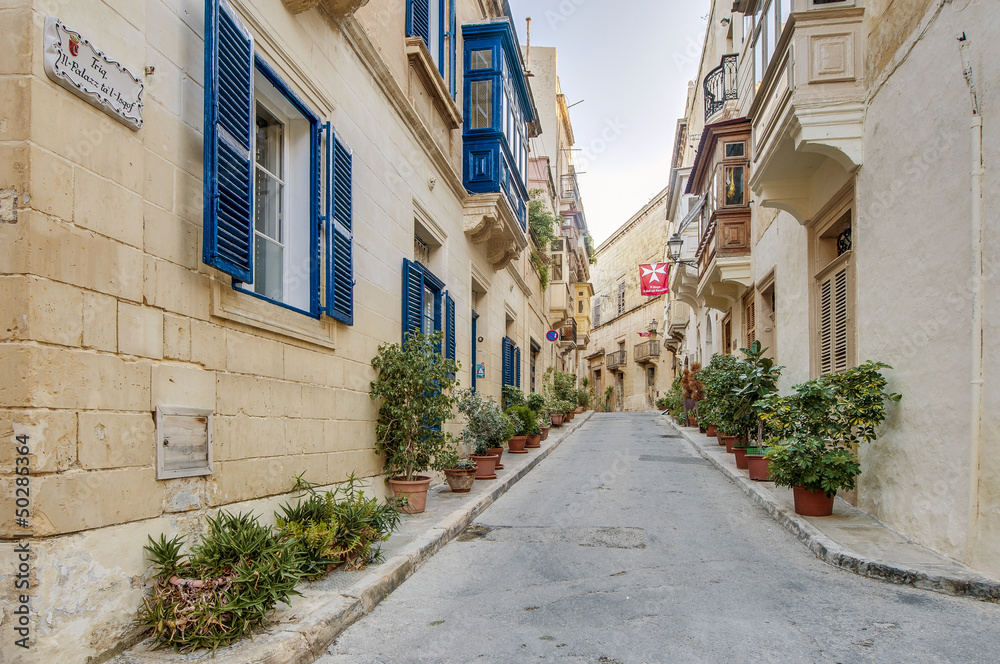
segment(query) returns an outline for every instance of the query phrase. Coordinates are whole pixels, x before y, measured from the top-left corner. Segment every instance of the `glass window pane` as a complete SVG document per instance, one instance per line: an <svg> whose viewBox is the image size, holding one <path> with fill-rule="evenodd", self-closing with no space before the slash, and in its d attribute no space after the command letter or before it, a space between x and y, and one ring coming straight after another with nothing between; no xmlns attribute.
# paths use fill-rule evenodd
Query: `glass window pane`
<svg viewBox="0 0 1000 664"><path fill-rule="evenodd" d="M728 158L741 157L745 156L745 144L741 142L737 143L729 143L725 144L725 157Z"/></svg>
<svg viewBox="0 0 1000 664"><path fill-rule="evenodd" d="M778 0L777 25L777 31L775 36L776 40L780 37L788 20L791 10L793 0Z"/></svg>
<svg viewBox="0 0 1000 664"><path fill-rule="evenodd" d="M429 288L425 287L424 292L423 327L422 333L429 334L435 330L435 293Z"/></svg>
<svg viewBox="0 0 1000 664"><path fill-rule="evenodd" d="M725 167L725 205L743 205L744 201L744 166Z"/></svg>
<svg viewBox="0 0 1000 664"><path fill-rule="evenodd" d="M264 168L279 179L283 178L282 158L284 126L270 111L258 103L256 113L256 161L259 166Z"/></svg>
<svg viewBox="0 0 1000 664"><path fill-rule="evenodd" d="M470 129L482 129L492 127L492 81L475 81L470 84Z"/></svg>
<svg viewBox="0 0 1000 664"><path fill-rule="evenodd" d="M471 62L469 68L471 70L492 69L492 49L473 50L470 55Z"/></svg>
<svg viewBox="0 0 1000 664"><path fill-rule="evenodd" d="M283 247L258 234L255 239L254 274L254 292L269 298L280 301L283 297L283 285L282 281L283 267Z"/></svg>

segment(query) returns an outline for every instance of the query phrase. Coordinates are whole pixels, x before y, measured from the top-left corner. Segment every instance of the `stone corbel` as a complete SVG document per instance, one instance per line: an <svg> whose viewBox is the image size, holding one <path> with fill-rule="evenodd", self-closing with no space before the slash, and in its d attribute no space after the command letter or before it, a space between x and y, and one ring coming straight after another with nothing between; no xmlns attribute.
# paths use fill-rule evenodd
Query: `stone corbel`
<svg viewBox="0 0 1000 664"><path fill-rule="evenodd" d="M289 12L293 14L298 14L314 8L321 4L326 8L329 13L336 17L340 17L347 16L352 14L362 7L368 4L369 0L282 0Z"/></svg>
<svg viewBox="0 0 1000 664"><path fill-rule="evenodd" d="M521 252L527 247L528 241L506 199L503 194L495 193L472 195L465 203L464 218L464 231L474 244L486 244L487 259L495 271L501 270L519 257Z"/></svg>

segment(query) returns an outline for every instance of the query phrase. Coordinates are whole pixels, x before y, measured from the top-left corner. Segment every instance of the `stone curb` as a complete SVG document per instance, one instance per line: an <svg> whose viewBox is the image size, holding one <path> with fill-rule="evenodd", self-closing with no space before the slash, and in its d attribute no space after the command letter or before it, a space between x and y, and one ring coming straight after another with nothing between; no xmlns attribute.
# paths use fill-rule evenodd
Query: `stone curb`
<svg viewBox="0 0 1000 664"><path fill-rule="evenodd" d="M764 485L754 481L707 452L686 430L665 421L663 423L679 433L698 453L739 487L759 506L763 509L779 524L799 539L821 560L829 564L866 577L955 596L965 596L979 600L995 602L1000 601L1000 582L976 574L970 570L967 574L949 575L883 560L877 560L860 554L833 540L773 496ZM837 503L850 509L857 509L837 498Z"/></svg>
<svg viewBox="0 0 1000 664"><path fill-rule="evenodd" d="M232 653L220 649L213 658L203 651L184 655L168 651L148 651L143 648L145 641L112 659L110 664L152 664L156 662L179 662L210 661L214 664L310 664L323 655L328 646L349 626L370 612L387 596L397 588L425 562L465 529L479 515L533 469L574 432L590 419L595 411L591 410L575 417L573 422L563 428L556 440L550 435L548 443L523 466L496 483L492 489L454 511L350 588L338 594L336 598L312 610L308 616L270 632L254 636L252 641L238 644Z"/></svg>

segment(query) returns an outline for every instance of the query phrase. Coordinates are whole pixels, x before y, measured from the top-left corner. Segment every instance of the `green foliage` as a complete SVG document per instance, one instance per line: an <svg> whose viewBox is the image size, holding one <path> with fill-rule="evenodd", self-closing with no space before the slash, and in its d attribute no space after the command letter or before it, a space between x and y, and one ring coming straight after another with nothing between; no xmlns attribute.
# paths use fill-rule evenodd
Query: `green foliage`
<svg viewBox="0 0 1000 664"><path fill-rule="evenodd" d="M747 444L754 438L759 446L764 440L764 424L759 415L760 402L769 395L777 392L777 384L783 367L775 365L773 359L763 356L767 349L762 347L761 342L755 340L748 349L741 349L745 356L741 363L742 372L740 378L742 385L735 393L736 404L733 423L737 429L737 435Z"/></svg>
<svg viewBox="0 0 1000 664"><path fill-rule="evenodd" d="M585 408L589 407L590 401L590 392L581 386L576 392L576 404Z"/></svg>
<svg viewBox="0 0 1000 664"><path fill-rule="evenodd" d="M530 193L531 198L528 211L528 223L541 251L546 252L550 249L552 240L556 238L555 226L558 219L550 212L545 203L540 197L544 192L540 189L532 189Z"/></svg>
<svg viewBox="0 0 1000 664"><path fill-rule="evenodd" d="M552 379L552 391L557 399L576 403L576 378L575 374L561 371L554 371Z"/></svg>
<svg viewBox="0 0 1000 664"><path fill-rule="evenodd" d="M793 387L793 394L783 397L771 392L756 404L761 419L773 433L769 457L771 461L770 467L777 484L785 486L802 486L814 490L822 490L831 496L839 488L852 489L860 469L856 451L861 443L875 441L877 429L886 417L886 403L900 401L901 395L885 391L887 381L880 371L891 367L879 362L870 361L841 373L826 375Z"/></svg>
<svg viewBox="0 0 1000 664"><path fill-rule="evenodd" d="M524 436L533 435L540 432L535 411L523 405L517 405L507 409L506 414L513 423L514 436Z"/></svg>
<svg viewBox="0 0 1000 664"><path fill-rule="evenodd" d="M138 625L150 627L158 646L170 645L181 652L204 648L214 650L250 633L255 628L264 624L268 614L278 602L287 602L296 592L293 588L302 577L300 552L295 543L276 538L269 528L259 524L255 516L220 511L217 516L208 518L208 530L187 556L179 553L182 538L152 540L145 548L156 567L152 592L144 601L137 618Z"/></svg>
<svg viewBox="0 0 1000 664"><path fill-rule="evenodd" d="M502 405L505 411L514 406L522 406L526 404L526 398L524 392L519 388L513 385L504 385L502 388Z"/></svg>
<svg viewBox="0 0 1000 664"><path fill-rule="evenodd" d="M411 481L417 474L435 466L435 457L447 449L449 438L441 429L441 425L453 416L454 397L450 394L459 366L455 361L445 358L441 352L442 336L438 331L431 335L409 334L403 344L384 344L379 346L377 356L371 361L378 377L371 383L370 396L373 400L381 399L376 426L376 453L385 454L384 467L388 477L398 476Z"/></svg>
<svg viewBox="0 0 1000 664"><path fill-rule="evenodd" d="M476 463L468 458L460 455L457 450L449 450L441 459L441 466L439 470L453 469L456 470L464 470L476 468Z"/></svg>
<svg viewBox="0 0 1000 664"><path fill-rule="evenodd" d="M540 282L540 286L543 291L547 288L550 282L550 269L548 259L544 255L532 250L529 259L531 264L538 273Z"/></svg>
<svg viewBox="0 0 1000 664"><path fill-rule="evenodd" d="M665 396L657 400L656 407L661 410L667 411L672 418L679 422L678 418L683 415L683 389L681 384L682 380L681 376L676 376L672 383L671 387Z"/></svg>
<svg viewBox="0 0 1000 664"><path fill-rule="evenodd" d="M607 385L604 391L604 411L608 413L611 409L611 401L613 397L614 393L614 387L611 385Z"/></svg>
<svg viewBox="0 0 1000 664"><path fill-rule="evenodd" d="M767 455L770 460L769 469L776 485L790 487L800 486L812 491L822 491L829 497L841 489L854 489L856 476L861 472L857 453L846 448L832 446L824 439L812 437L797 438L790 443L771 446Z"/></svg>
<svg viewBox="0 0 1000 664"><path fill-rule="evenodd" d="M549 414L547 410L544 395L537 393L531 393L527 395L526 404L531 410L535 411L539 418L546 418Z"/></svg>
<svg viewBox="0 0 1000 664"><path fill-rule="evenodd" d="M860 443L874 441L877 436L877 428L886 418L886 402L899 402L901 395L885 391L887 382L880 370L892 368L881 362L868 361L863 364L838 374L829 374L793 387L793 394L785 397L773 393L760 402L760 415L778 439L794 439L817 438L829 441L833 445L856 449Z"/></svg>
<svg viewBox="0 0 1000 664"><path fill-rule="evenodd" d="M513 434L513 424L496 402L489 398L484 399L476 392L471 389L458 391L458 411L467 417L466 425L461 434L460 440L473 446L475 455L484 456L487 450L497 447L502 447Z"/></svg>
<svg viewBox="0 0 1000 664"><path fill-rule="evenodd" d="M387 540L400 521L399 511L395 502L386 501L381 503L376 499L366 497L361 487L363 482L352 473L346 480L329 491L318 492L313 484L298 476L296 486L305 500L299 499L295 505L285 504L280 507L281 513L275 513L277 532L282 539L295 541L302 553L302 573L307 577L321 576L334 566L342 564L349 570L361 569L381 558L380 548L371 545Z"/></svg>

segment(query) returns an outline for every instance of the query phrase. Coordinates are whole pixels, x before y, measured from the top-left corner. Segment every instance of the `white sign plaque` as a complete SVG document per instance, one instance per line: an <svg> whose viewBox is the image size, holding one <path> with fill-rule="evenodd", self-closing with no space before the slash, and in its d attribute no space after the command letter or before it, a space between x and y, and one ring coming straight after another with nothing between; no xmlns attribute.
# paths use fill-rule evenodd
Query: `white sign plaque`
<svg viewBox="0 0 1000 664"><path fill-rule="evenodd" d="M44 67L48 78L136 131L142 127L142 100L143 82L117 62L108 58L78 33L68 28L57 17L49 16L45 19L44 40Z"/></svg>

